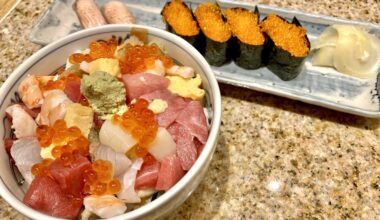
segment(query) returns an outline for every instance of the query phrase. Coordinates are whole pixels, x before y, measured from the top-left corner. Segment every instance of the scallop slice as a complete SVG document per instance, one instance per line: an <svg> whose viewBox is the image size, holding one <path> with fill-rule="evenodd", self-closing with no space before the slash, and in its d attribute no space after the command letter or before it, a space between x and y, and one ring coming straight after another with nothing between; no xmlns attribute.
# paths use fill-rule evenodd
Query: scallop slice
<svg viewBox="0 0 380 220"><path fill-rule="evenodd" d="M165 128L159 127L156 136L155 140L148 146L148 152L155 157L156 160L160 161L164 159L167 156L174 154L176 151L176 144L170 134Z"/></svg>
<svg viewBox="0 0 380 220"><path fill-rule="evenodd" d="M137 140L132 137L132 135L126 132L119 126L115 124L113 124L111 120L106 120L103 124L99 132L99 137L100 143L108 146L112 148L115 152L125 153L134 146L137 142Z"/></svg>

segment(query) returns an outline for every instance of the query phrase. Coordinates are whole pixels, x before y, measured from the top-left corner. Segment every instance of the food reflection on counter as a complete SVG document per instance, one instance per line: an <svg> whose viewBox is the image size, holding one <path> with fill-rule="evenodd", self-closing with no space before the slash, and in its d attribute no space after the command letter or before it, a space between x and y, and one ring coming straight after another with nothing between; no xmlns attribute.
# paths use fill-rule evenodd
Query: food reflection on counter
<svg viewBox="0 0 380 220"><path fill-rule="evenodd" d="M89 28L103 25L107 24L131 24L135 23L135 19L125 4L119 1L110 1L105 4L100 11L94 0L76 0L73 6L74 10L76 13L83 28Z"/></svg>
<svg viewBox="0 0 380 220"><path fill-rule="evenodd" d="M324 31L315 42L312 43L312 49L316 51L313 57L312 65L331 67L342 73L361 78L372 78L376 75L380 65L380 40L375 36L368 33L359 27L350 25L333 25L324 30Z"/></svg>
<svg viewBox="0 0 380 220"><path fill-rule="evenodd" d="M210 2L199 4L194 13L195 17L195 22L191 11L182 0L174 0L167 3L163 9L162 13L164 22L168 23L168 30L184 38L184 34L178 34L173 27L183 27L194 26L195 31L199 25L201 33L192 35L192 43L203 55L210 65L217 66L221 66L229 62L231 59L239 66L246 69L255 69L266 66L282 80L291 80L298 76L302 71L305 58L309 55L310 44L306 34L306 29L302 27L296 18L290 23L277 15L268 15L260 24L259 13L257 9L253 12L244 8L229 8L222 11L218 4ZM175 10L174 5L181 9ZM176 13L181 10L183 13Z"/></svg>
<svg viewBox="0 0 380 220"><path fill-rule="evenodd" d="M137 28L130 33L140 33L124 40L115 38L91 42L86 50L74 52L68 57L65 68L60 69L56 75L40 76L28 75L21 81L18 91L21 100L17 101L6 108L6 115L13 131L4 141L7 152L25 181L27 189L23 202L30 207L51 216L70 219L78 219L82 210L82 219L110 218L135 209L148 203L172 188L193 166L203 149L208 138L207 120L203 105L205 91L202 87L202 77L190 66L182 66L166 53L160 42L150 41Z"/></svg>

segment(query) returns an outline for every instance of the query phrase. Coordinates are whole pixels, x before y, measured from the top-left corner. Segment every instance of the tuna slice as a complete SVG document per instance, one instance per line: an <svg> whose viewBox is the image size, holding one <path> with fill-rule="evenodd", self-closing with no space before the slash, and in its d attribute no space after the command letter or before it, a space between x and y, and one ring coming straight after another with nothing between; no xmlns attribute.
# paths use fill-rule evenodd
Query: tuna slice
<svg viewBox="0 0 380 220"><path fill-rule="evenodd" d="M198 158L199 156L202 152L204 148L205 145L200 142L197 138L194 138L194 143L197 150Z"/></svg>
<svg viewBox="0 0 380 220"><path fill-rule="evenodd" d="M169 80L166 78L162 76L157 75L148 73L141 73L137 74L126 74L122 77L124 84L126 88L127 96L128 96L130 100L137 98L145 94L153 92L153 91L165 89L167 88L169 84Z"/></svg>
<svg viewBox="0 0 380 220"><path fill-rule="evenodd" d="M76 103L80 102L82 95L80 91L80 81L68 81L65 86L64 92L70 100Z"/></svg>
<svg viewBox="0 0 380 220"><path fill-rule="evenodd" d="M194 138L190 133L190 132L187 128L180 124L176 122L169 126L168 130L169 132L172 136L177 145L176 146L176 153L181 163L181 167L185 170L189 170L195 162L197 158L198 152L197 154L197 149L194 143Z"/></svg>
<svg viewBox="0 0 380 220"><path fill-rule="evenodd" d="M37 176L32 183L29 188L24 197L23 202L27 205L37 210L52 216L57 217L69 219L76 219L82 207L82 200L77 200L75 201L68 198L66 194L62 191L58 183L51 178L47 176Z"/></svg>
<svg viewBox="0 0 380 220"><path fill-rule="evenodd" d="M208 136L208 132L206 118L203 109L202 104L198 101L190 101L188 104L177 117L176 122L177 122L185 127L189 130L191 135L195 136L201 143L205 144L207 140Z"/></svg>
<svg viewBox="0 0 380 220"><path fill-rule="evenodd" d="M154 99L161 99L167 102L168 106L168 108L162 113L158 114L157 119L157 121L160 127L162 127L166 128L175 121L180 112L187 106L187 102L183 98L172 93L169 90L165 89L164 90L160 90L152 92L153 93L146 94L140 97L141 98L151 101Z"/></svg>
<svg viewBox="0 0 380 220"><path fill-rule="evenodd" d="M168 190L174 185L183 177L185 173L181 167L181 163L179 159L176 154L174 154L169 156L161 162L160 172L159 170L158 177L156 187L157 190Z"/></svg>
<svg viewBox="0 0 380 220"><path fill-rule="evenodd" d="M144 163L141 168L138 172L136 178L135 185L135 189L148 189L155 188L157 181L158 175L160 168L160 164L157 160L153 162L149 163Z"/></svg>
<svg viewBox="0 0 380 220"><path fill-rule="evenodd" d="M80 195L83 190L84 183L83 178L83 172L87 169L91 168L91 164L89 160L85 157L75 153L74 157L74 161L68 166L64 166L63 161L59 158L54 161L50 167L50 171L52 175L57 182L64 193L76 196Z"/></svg>

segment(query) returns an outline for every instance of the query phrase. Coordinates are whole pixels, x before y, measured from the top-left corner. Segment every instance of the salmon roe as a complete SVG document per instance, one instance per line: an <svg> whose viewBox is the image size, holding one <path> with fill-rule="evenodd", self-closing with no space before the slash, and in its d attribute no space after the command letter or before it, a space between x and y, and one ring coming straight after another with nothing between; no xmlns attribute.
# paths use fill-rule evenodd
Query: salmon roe
<svg viewBox="0 0 380 220"><path fill-rule="evenodd" d="M113 179L113 172L112 163L108 161L104 160L97 160L92 163L92 167L84 171L84 183L85 181L84 189L84 193L94 195L117 194L121 189L121 185L118 179Z"/></svg>
<svg viewBox="0 0 380 220"><path fill-rule="evenodd" d="M90 52L89 55L92 60L98 59L101 58L114 58L114 54L118 45L116 38L111 38L110 40L106 41L99 41L91 42L89 45Z"/></svg>
<svg viewBox="0 0 380 220"><path fill-rule="evenodd" d="M31 171L34 176L43 175L50 175L50 173L49 169L51 164L52 164L53 160L51 159L44 159L43 161L32 166L32 167Z"/></svg>
<svg viewBox="0 0 380 220"><path fill-rule="evenodd" d="M126 56L124 61L121 61L119 65L121 70L121 74L128 74L139 73L144 71L148 69L151 69L155 67L155 60L159 59L167 69L173 65L173 62L171 58L162 54L159 47L155 45L136 45L132 46L128 44L125 49Z"/></svg>
<svg viewBox="0 0 380 220"><path fill-rule="evenodd" d="M78 64L84 61L87 62L91 62L92 60L92 59L89 54L76 53L72 53L74 54L71 54L69 58L69 62L72 64Z"/></svg>
<svg viewBox="0 0 380 220"><path fill-rule="evenodd" d="M65 89L65 85L69 82L72 81L76 81L80 82L81 78L78 76L74 74L70 74L70 75L62 77L57 80L49 80L46 84L42 85L40 85L41 90L43 91L52 90L56 89L63 90Z"/></svg>
<svg viewBox="0 0 380 220"><path fill-rule="evenodd" d="M72 153L78 153L84 156L89 156L89 143L87 139L83 136L79 128L75 126L67 128L66 123L62 120L57 120L52 127L44 125L38 126L36 130L36 136L42 148L51 146L49 145L54 145L52 152L54 158L60 158L64 161L68 161L67 164L69 165L73 159Z"/></svg>
<svg viewBox="0 0 380 220"><path fill-rule="evenodd" d="M140 157L146 156L147 152L147 146L155 139L158 127L158 125L155 118L155 114L148 108L149 102L143 99L138 99L135 104L130 104L128 109L122 116L118 115L114 115L112 118L112 122L122 127L124 131L130 133L137 141L138 139L138 144L134 148L135 154Z"/></svg>

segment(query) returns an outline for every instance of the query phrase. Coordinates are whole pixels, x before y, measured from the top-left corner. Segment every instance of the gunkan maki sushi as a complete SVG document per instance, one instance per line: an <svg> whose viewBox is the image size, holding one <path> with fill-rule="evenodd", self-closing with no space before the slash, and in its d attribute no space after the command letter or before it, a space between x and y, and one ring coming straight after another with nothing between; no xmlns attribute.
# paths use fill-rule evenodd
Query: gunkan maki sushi
<svg viewBox="0 0 380 220"><path fill-rule="evenodd" d="M180 36L186 40L191 44L195 46L196 41L198 36L200 32L198 25L192 12L190 8L181 0L172 0L174 1L167 2L161 12L163 19L167 26L167 30L175 34Z"/></svg>
<svg viewBox="0 0 380 220"><path fill-rule="evenodd" d="M264 48L265 38L260 28L259 23L259 15L257 10L254 14L252 11L242 8L230 8L223 11L231 30L233 37L234 35L233 44L233 57L236 64L243 68L250 69L256 69L260 67L262 63L262 53Z"/></svg>
<svg viewBox="0 0 380 220"><path fill-rule="evenodd" d="M229 49L228 45L231 37L231 32L229 27L225 20L219 7L216 3L203 3L198 6L195 12L195 16L201 30L204 36L204 42L200 49L202 52L205 58L209 63L211 65L218 66L222 65L229 60Z"/></svg>
<svg viewBox="0 0 380 220"><path fill-rule="evenodd" d="M292 24L283 18L273 14L269 14L261 23L262 30L269 38L268 42L265 49L265 58L269 69L283 80L290 80L296 78L302 70L303 64L310 51L310 43L306 34L306 30L300 24L296 18L294 18Z"/></svg>

